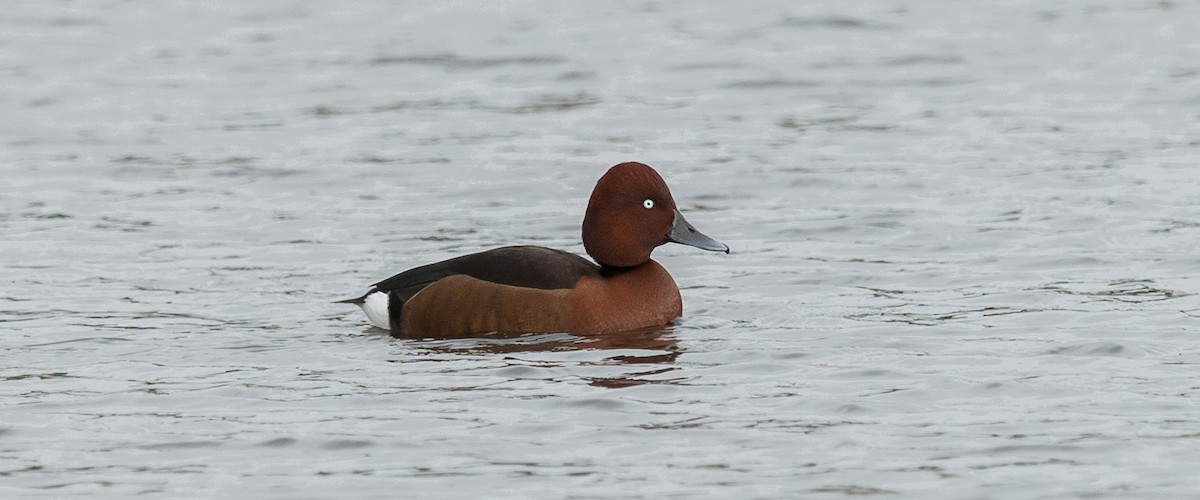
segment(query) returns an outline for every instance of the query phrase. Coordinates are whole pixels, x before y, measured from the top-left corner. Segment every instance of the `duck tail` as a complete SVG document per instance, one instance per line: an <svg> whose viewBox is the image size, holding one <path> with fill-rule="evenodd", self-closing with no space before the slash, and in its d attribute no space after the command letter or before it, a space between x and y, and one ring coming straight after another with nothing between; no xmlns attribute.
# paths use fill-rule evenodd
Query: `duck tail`
<svg viewBox="0 0 1200 500"><path fill-rule="evenodd" d="M372 292L369 292L359 297L354 298L339 300L331 303L345 303L357 305L361 305L364 304L366 297Z"/></svg>

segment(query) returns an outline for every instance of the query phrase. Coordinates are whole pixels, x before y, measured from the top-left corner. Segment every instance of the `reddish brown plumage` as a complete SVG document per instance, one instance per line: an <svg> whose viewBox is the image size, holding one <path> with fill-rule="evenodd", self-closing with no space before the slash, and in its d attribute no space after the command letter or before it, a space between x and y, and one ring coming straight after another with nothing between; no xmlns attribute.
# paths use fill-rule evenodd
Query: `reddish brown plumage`
<svg viewBox="0 0 1200 500"><path fill-rule="evenodd" d="M649 258L653 249L671 240L712 250L729 250L725 246L702 235L683 220L665 182L651 167L632 161L613 166L595 185L582 226L583 247L601 265L597 266L573 254L539 247L507 247L464 256L412 269L376 284L368 293L387 292L393 333L414 336L458 336L488 333L569 332L584 334L623 331L667 324L682 314L682 300L677 286L667 270ZM349 301L361 304L363 297ZM681 226L686 237L679 237Z"/></svg>
<svg viewBox="0 0 1200 500"><path fill-rule="evenodd" d="M682 301L678 288L669 273L655 261L649 260L643 264L610 277L600 278L584 277L569 293L569 308L571 319L570 331L574 333L601 333L630 330L643 327L665 325L682 315Z"/></svg>
<svg viewBox="0 0 1200 500"><path fill-rule="evenodd" d="M394 329L407 336L434 336L467 335L486 333L567 332L585 334L624 331L650 326L665 325L682 314L682 302L677 286L667 271L655 261L651 261L608 277L584 277L571 289L544 290L492 283L464 275L450 276L430 285L403 305L402 324Z"/></svg>
<svg viewBox="0 0 1200 500"><path fill-rule="evenodd" d="M393 330L409 336L439 336L468 335L492 332L511 333L568 331L570 327L570 312L568 303L569 289L546 290L493 283L460 274L444 278L426 287L403 305L401 325L393 325Z"/></svg>
<svg viewBox="0 0 1200 500"><path fill-rule="evenodd" d="M582 237L586 252L602 265L618 267L629 267L641 264L649 260L653 249L667 242L666 236L671 228L676 205L664 180L649 166L635 162L626 162L612 167L597 183L590 198L582 227ZM643 204L647 199L654 202L653 208L647 209Z"/></svg>

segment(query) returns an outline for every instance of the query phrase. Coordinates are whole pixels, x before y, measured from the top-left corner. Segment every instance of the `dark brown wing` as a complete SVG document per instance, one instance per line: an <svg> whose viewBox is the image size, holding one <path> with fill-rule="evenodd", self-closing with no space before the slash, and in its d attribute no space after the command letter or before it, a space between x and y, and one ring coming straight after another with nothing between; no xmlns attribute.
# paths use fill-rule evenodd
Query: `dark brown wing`
<svg viewBox="0 0 1200 500"><path fill-rule="evenodd" d="M458 257L408 270L374 284L369 293L380 291L387 292L402 301L406 301L430 284L448 276L462 274L484 281L513 286L541 289L570 289L584 276L599 276L600 267L577 254L536 246L510 246Z"/></svg>

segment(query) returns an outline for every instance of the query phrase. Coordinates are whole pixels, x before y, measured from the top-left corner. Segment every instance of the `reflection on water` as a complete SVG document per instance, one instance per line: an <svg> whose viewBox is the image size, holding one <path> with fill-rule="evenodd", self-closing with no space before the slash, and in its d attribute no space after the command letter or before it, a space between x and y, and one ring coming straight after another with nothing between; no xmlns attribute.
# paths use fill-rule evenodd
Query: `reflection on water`
<svg viewBox="0 0 1200 500"><path fill-rule="evenodd" d="M544 351L594 350L605 349L611 350L622 349L666 351L678 352L677 339L673 337L674 326L647 328L625 332L619 332L600 334L578 335L557 333L549 334L504 334L492 333L468 337L447 339L446 337L428 338L412 338L396 335L391 336L407 341L409 346L443 352L494 353L501 354L513 352ZM374 332L383 332L373 328Z"/></svg>
<svg viewBox="0 0 1200 500"><path fill-rule="evenodd" d="M651 379L643 377L660 375L678 370L673 364L682 351L674 332L674 326L648 328L632 331L579 336L568 334L540 334L500 335L495 333L471 338L446 339L442 338L403 338L399 340L407 347L442 354L501 356L539 352L592 351L600 353L603 358L572 362L582 365L613 367L629 366L618 370L628 372L617 375L583 377L596 387L621 388L650 383L676 383L684 379L658 377ZM661 367L651 367L643 365L668 365ZM376 332L384 332L378 329L370 329Z"/></svg>

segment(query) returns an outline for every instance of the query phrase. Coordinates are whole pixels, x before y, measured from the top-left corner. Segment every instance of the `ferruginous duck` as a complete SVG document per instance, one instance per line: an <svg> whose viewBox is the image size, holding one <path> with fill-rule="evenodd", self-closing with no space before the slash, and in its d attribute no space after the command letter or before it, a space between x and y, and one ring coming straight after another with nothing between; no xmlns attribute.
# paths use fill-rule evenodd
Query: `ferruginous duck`
<svg viewBox="0 0 1200 500"><path fill-rule="evenodd" d="M642 163L628 162L612 166L598 181L592 193L582 225L582 238L585 250L595 263L570 252L536 246L509 246L471 254L413 268L372 285L362 296L337 302L360 305L371 324L401 336L444 337L477 335L493 332L504 334L559 332L582 334L614 332L666 325L682 315L682 300L678 287L668 272L650 256L654 249L670 241L708 250L729 253L729 247L697 231L680 213L666 183L654 169Z"/></svg>

